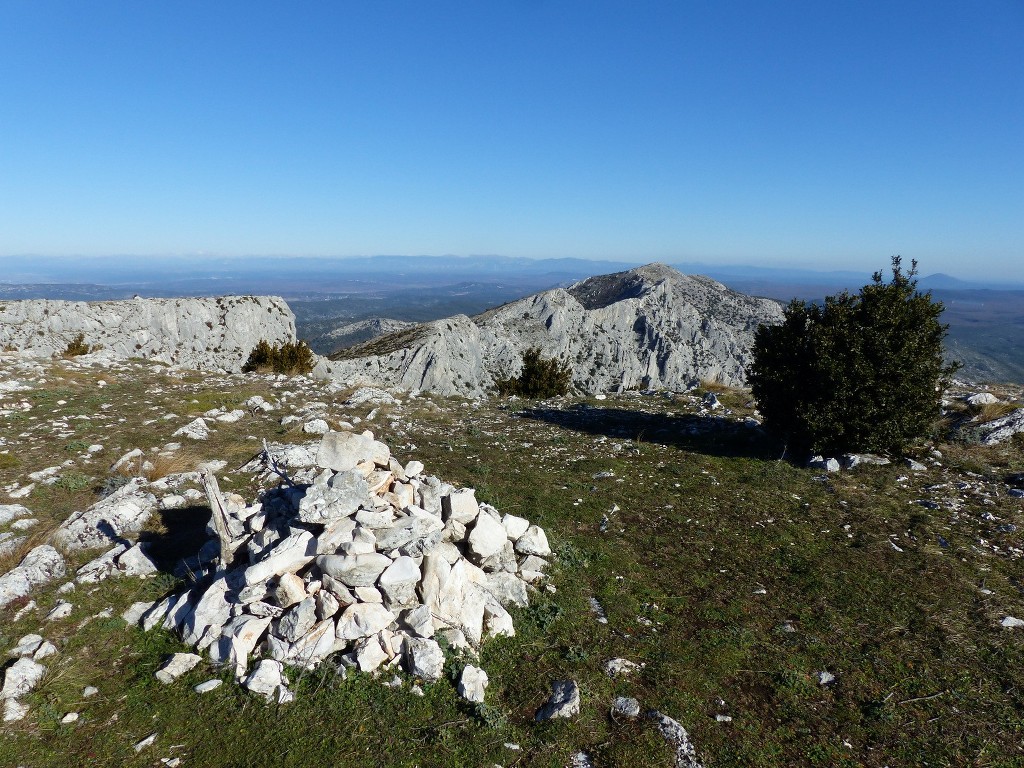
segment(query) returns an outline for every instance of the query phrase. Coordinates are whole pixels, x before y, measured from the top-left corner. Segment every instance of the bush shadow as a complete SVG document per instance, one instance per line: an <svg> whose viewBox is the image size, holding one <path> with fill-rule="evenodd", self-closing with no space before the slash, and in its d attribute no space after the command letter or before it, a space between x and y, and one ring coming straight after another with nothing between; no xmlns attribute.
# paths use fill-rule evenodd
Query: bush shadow
<svg viewBox="0 0 1024 768"><path fill-rule="evenodd" d="M597 407L582 403L565 409L540 406L526 409L517 413L520 417L540 421L576 431L618 439L652 443L720 457L740 457L764 459L778 459L780 450L779 445L759 425L737 421L723 416L687 414L683 415L660 414L613 407Z"/></svg>

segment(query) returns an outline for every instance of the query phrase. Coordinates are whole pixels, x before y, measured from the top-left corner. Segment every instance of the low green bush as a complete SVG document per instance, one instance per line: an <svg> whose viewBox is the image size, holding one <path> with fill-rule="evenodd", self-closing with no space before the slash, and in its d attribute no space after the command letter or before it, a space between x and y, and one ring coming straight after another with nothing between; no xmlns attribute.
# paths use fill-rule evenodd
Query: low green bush
<svg viewBox="0 0 1024 768"><path fill-rule="evenodd" d="M504 396L513 395L534 399L548 398L567 394L571 381L571 367L556 358L548 359L541 357L540 348L531 348L524 353L522 370L520 376L496 381L497 393Z"/></svg>
<svg viewBox="0 0 1024 768"><path fill-rule="evenodd" d="M276 373L290 375L303 375L312 372L315 362L313 352L304 341L292 342L286 342L280 346L271 344L265 340L261 340L252 351L242 369L243 372Z"/></svg>
<svg viewBox="0 0 1024 768"><path fill-rule="evenodd" d="M79 333L73 340L69 342L62 356L67 358L79 356L87 354L99 348L95 346L91 347L85 343L84 333Z"/></svg>

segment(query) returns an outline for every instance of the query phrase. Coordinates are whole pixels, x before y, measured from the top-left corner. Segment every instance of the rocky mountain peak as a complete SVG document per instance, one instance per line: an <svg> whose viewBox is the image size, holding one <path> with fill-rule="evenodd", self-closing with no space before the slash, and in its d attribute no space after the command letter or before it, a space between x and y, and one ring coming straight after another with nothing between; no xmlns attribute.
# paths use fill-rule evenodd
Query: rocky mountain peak
<svg viewBox="0 0 1024 768"><path fill-rule="evenodd" d="M587 309L599 309L626 299L640 298L665 281L675 281L686 277L671 267L658 263L653 263L635 269L611 274L591 277L572 286L566 291Z"/></svg>
<svg viewBox="0 0 1024 768"><path fill-rule="evenodd" d="M418 326L347 350L317 372L354 383L473 396L486 394L498 379L518 375L524 350L538 346L545 357L556 357L570 364L575 388L586 393L641 388L684 389L697 380L708 379L734 385L743 383L754 332L760 323L776 323L783 318L778 302L739 294L706 277L685 275L663 264L651 264L633 270L589 278L566 289L556 288L506 304L471 318L459 316Z"/></svg>

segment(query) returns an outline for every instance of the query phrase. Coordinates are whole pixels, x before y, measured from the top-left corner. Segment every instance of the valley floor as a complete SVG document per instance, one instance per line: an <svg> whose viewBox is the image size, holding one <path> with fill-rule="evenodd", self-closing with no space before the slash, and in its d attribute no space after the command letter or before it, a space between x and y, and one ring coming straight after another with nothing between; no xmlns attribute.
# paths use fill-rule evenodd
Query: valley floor
<svg viewBox="0 0 1024 768"><path fill-rule="evenodd" d="M162 511L141 535L155 546L161 571L153 579L119 578L58 593L73 574L21 600L0 610L0 651L36 631L58 648L21 722L0 725L0 765L83 766L568 765L582 751L594 765L672 766L677 756L649 717L631 721L608 714L615 696L635 696L644 712L658 710L685 726L704 766L804 766L1019 765L1024 759L1024 628L1004 627L1006 617L1024 617L1024 499L1011 475L1024 472L1024 447L1018 439L987 449L963 440L921 446L916 472L901 461L828 474L778 460L779 449L744 419L752 412L748 393L719 391L723 408L708 413L699 392L533 402L400 397L399 404L346 404L351 392L307 379L199 374L136 361L100 370L77 360L41 363L12 353L0 357L0 503L28 506L37 522L21 531L27 539L0 561L0 574L74 511L86 508L114 483L109 466L132 448L166 456L145 471L153 480L220 459L220 488L253 499L260 485L242 466L261 451L261 443L312 443L302 426L316 418L371 429L401 461L417 459L443 480L477 489L477 498L544 526L557 557L548 584L513 614L517 635L485 643L480 664L491 676L485 705L467 705L447 678L424 687L424 697L356 673L343 680L330 664L293 678L296 701L278 707L248 694L206 662L170 686L153 677L169 653L190 649L162 629L144 633L119 617L132 602L160 598L181 584L174 567L204 541L209 511L203 503ZM538 723L533 718L555 679L579 682L583 708L575 718ZM207 441L172 436L176 430L210 412L245 411L237 422L212 420ZM635 673L609 677L604 665L620 656L640 665ZM211 693L197 694L192 686L213 676L226 682ZM44 620L60 599L72 604L66 617ZM245 408L255 394L273 404L269 413ZM28 491L29 475L50 468ZM99 553L72 557L73 568ZM133 748L152 733L152 745Z"/></svg>

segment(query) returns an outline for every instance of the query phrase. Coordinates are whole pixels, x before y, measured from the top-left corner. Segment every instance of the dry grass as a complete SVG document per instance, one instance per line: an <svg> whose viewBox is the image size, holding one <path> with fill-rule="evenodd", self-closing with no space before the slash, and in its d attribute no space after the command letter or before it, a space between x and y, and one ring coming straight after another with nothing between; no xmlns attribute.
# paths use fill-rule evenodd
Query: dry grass
<svg viewBox="0 0 1024 768"><path fill-rule="evenodd" d="M984 423L995 420L1024 407L1022 404L1011 402L997 402L974 407L972 409L975 414L975 422Z"/></svg>
<svg viewBox="0 0 1024 768"><path fill-rule="evenodd" d="M172 455L159 454L151 459L152 468L143 473L147 480L151 482L167 476L173 474L193 471L200 461L200 457L188 450L182 450Z"/></svg>
<svg viewBox="0 0 1024 768"><path fill-rule="evenodd" d="M700 382L700 388L708 392L712 392L716 394L721 394L735 392L742 392L741 388L728 385L718 380L702 379Z"/></svg>
<svg viewBox="0 0 1024 768"><path fill-rule="evenodd" d="M149 458L144 454L125 463L112 472L114 474L129 478L142 477L151 482L173 474L189 472L195 469L201 458L191 450L184 449L172 454L157 454Z"/></svg>

